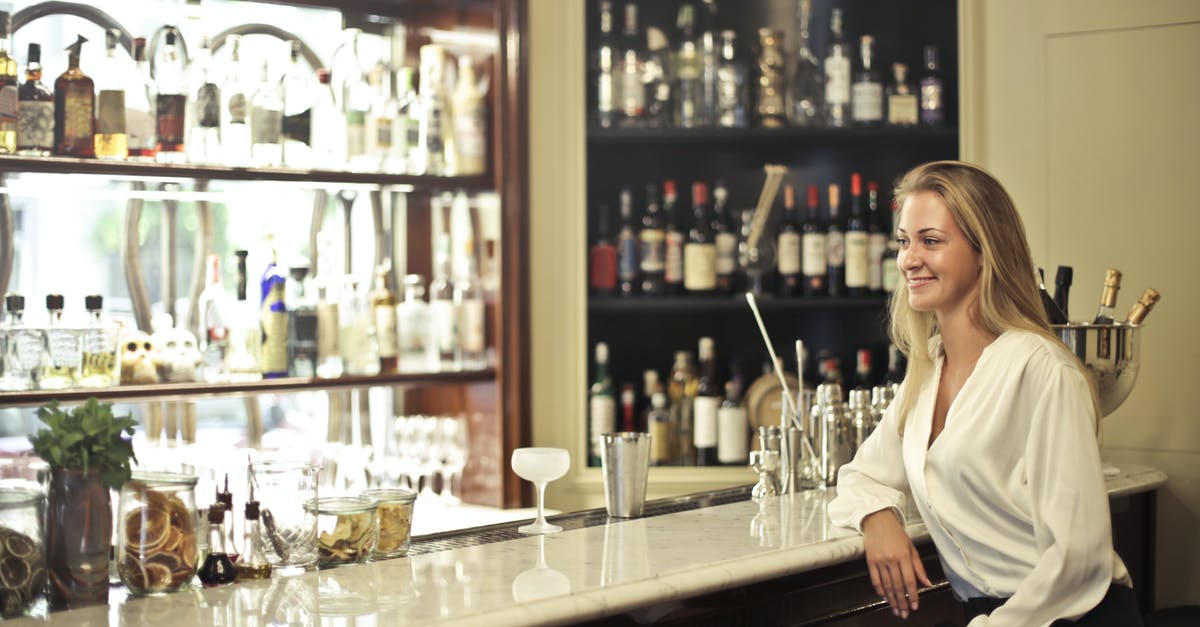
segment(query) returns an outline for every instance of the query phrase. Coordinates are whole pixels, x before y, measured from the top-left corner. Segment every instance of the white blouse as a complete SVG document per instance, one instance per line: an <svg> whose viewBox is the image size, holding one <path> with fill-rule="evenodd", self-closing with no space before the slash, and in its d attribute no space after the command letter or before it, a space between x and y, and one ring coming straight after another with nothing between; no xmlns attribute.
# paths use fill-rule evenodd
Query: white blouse
<svg viewBox="0 0 1200 627"><path fill-rule="evenodd" d="M919 392L902 436L898 434L898 404L894 402L851 462L838 471L837 496L827 508L833 524L859 529L865 515L891 507L903 523L903 501L910 492L931 537L954 593L961 599L973 597L1012 597L1001 608L970 623L970 627L1047 625L1060 618L1075 620L1100 603L1112 582L1131 585L1125 566L1112 548L1110 512L1095 432L1096 418L1087 381L1069 352L1055 341L1027 331L1010 330L987 346L948 410L944 429L930 447L928 443L943 358L939 344L933 374Z"/></svg>

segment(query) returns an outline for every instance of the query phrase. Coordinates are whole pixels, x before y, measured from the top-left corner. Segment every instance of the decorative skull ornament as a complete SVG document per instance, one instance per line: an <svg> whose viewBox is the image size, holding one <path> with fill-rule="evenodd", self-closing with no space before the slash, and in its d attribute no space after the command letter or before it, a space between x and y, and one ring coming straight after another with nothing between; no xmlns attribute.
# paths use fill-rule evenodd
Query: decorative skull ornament
<svg viewBox="0 0 1200 627"><path fill-rule="evenodd" d="M122 335L121 344L121 384L136 384L157 383L159 379L157 368L158 358L153 339L143 331L129 331Z"/></svg>
<svg viewBox="0 0 1200 627"><path fill-rule="evenodd" d="M168 328L154 333L152 340L158 351L158 375L163 382L191 382L197 380L197 369L203 361L195 336L184 328Z"/></svg>

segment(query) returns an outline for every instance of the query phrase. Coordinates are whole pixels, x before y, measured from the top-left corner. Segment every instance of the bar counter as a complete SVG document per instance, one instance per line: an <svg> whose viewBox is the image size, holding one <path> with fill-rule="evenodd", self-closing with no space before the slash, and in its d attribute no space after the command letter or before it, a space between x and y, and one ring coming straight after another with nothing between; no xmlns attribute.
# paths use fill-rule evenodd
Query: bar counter
<svg viewBox="0 0 1200 627"><path fill-rule="evenodd" d="M881 609L863 578L862 538L851 530L831 526L824 510L834 489L815 489L758 503L748 499L748 487L724 491L718 505L707 495L653 502L671 512L628 520L605 519L602 510L583 517L568 514L558 518L578 526L553 535L522 537L511 524L417 539L410 557L216 588L197 588L159 597L127 599L114 588L109 606L95 606L17 621L55 625L170 625L174 627L287 624L430 625L634 624L658 621L697 625L706 608L738 613L738 602L751 609L781 603L762 587L785 581L788 595L810 592L796 599L816 616L851 616ZM1146 565L1125 555L1117 517L1131 507L1120 499L1150 497L1133 515L1144 526L1134 543L1149 548L1149 573L1153 572L1153 493L1167 479L1163 473L1149 467L1126 465L1108 483L1120 551L1139 585L1152 587L1153 581L1137 580ZM910 504L908 532L933 568L934 591L949 597L924 526ZM855 599L836 600L837 594L811 591L840 580ZM817 618L792 624L837 623ZM740 590L736 600L721 595ZM923 597L922 612L932 619Z"/></svg>

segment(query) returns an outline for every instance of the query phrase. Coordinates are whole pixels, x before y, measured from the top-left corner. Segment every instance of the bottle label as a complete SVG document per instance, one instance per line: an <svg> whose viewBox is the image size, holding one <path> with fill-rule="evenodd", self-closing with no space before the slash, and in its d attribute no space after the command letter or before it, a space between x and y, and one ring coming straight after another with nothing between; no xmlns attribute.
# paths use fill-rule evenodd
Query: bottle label
<svg viewBox="0 0 1200 627"><path fill-rule="evenodd" d="M665 232L660 229L651 229L647 228L640 231L641 250L640 267L643 273L659 273L664 272L665 266Z"/></svg>
<svg viewBox="0 0 1200 627"><path fill-rule="evenodd" d="M642 74L634 58L633 62L627 61L621 76L622 110L626 117L639 117L644 113L645 95L642 80Z"/></svg>
<svg viewBox="0 0 1200 627"><path fill-rule="evenodd" d="M614 108L614 82L612 72L601 72L598 78L597 87L597 109L599 113L611 113Z"/></svg>
<svg viewBox="0 0 1200 627"><path fill-rule="evenodd" d="M693 402L693 442L696 448L709 448L718 445L717 423L718 419L717 415L721 398L714 396L697 396Z"/></svg>
<svg viewBox="0 0 1200 627"><path fill-rule="evenodd" d="M264 306L262 314L262 370L264 374L275 374L286 373L288 369L287 341L288 327L288 318L286 312L280 311L274 311Z"/></svg>
<svg viewBox="0 0 1200 627"><path fill-rule="evenodd" d="M739 407L723 407L718 410L718 428L717 453L718 461L725 464L737 463L746 461L748 452L748 435L749 427L745 408Z"/></svg>
<svg viewBox="0 0 1200 627"><path fill-rule="evenodd" d="M878 291L882 289L882 271L883 255L886 249L887 238L881 233L873 233L868 236L868 276L867 287L873 291Z"/></svg>
<svg viewBox="0 0 1200 627"><path fill-rule="evenodd" d="M706 291L715 289L716 285L715 259L716 255L715 246L710 244L687 243L684 248L684 288L690 291Z"/></svg>
<svg viewBox="0 0 1200 627"><path fill-rule="evenodd" d="M472 161L480 162L485 158L486 148L485 132L486 128L485 110L482 101L476 100L458 109L454 118L456 149L460 155L460 161ZM475 171L483 171L481 167L471 169Z"/></svg>
<svg viewBox="0 0 1200 627"><path fill-rule="evenodd" d="M895 94L888 97L888 123L892 125L903 126L908 126L915 125L918 121L918 115L919 107L918 98L912 94Z"/></svg>
<svg viewBox="0 0 1200 627"><path fill-rule="evenodd" d="M52 102L26 101L21 103L19 111L19 121L17 129L17 147L22 148L29 148L51 150L53 146L54 116L54 106Z"/></svg>
<svg viewBox="0 0 1200 627"><path fill-rule="evenodd" d="M181 94L158 94L156 98L156 112L158 144L169 147L184 144L184 128L186 97Z"/></svg>
<svg viewBox="0 0 1200 627"><path fill-rule="evenodd" d="M832 231L827 234L826 241L827 264L835 268L845 266L845 250L844 233L840 231Z"/></svg>
<svg viewBox="0 0 1200 627"><path fill-rule="evenodd" d="M249 103L244 93L235 93L229 98L227 106L230 124L243 124L247 123L247 116L249 109Z"/></svg>
<svg viewBox="0 0 1200 627"><path fill-rule="evenodd" d="M485 351L485 310L484 301L480 299L468 299L461 302L459 311L460 315L459 329L461 346L464 353L473 354L479 354Z"/></svg>
<svg viewBox="0 0 1200 627"><path fill-rule="evenodd" d="M101 90L98 95L97 105L96 130L97 134L108 135L122 134L126 133L125 124L126 119L125 104L125 90Z"/></svg>
<svg viewBox="0 0 1200 627"><path fill-rule="evenodd" d="M322 361L339 355L338 341L339 331L339 311L337 303L321 301L317 306L317 336L318 360Z"/></svg>
<svg viewBox="0 0 1200 627"><path fill-rule="evenodd" d="M839 104L844 105L850 103L850 76L851 70L849 57L839 55L827 57L824 62L824 66L826 77L826 101L830 104Z"/></svg>
<svg viewBox="0 0 1200 627"><path fill-rule="evenodd" d="M251 135L253 144L279 144L282 130L282 112L278 110L267 109L260 107L254 107L251 112Z"/></svg>
<svg viewBox="0 0 1200 627"><path fill-rule="evenodd" d="M378 116L374 118L376 147L385 151L391 148L392 144L393 128L394 120L390 117Z"/></svg>
<svg viewBox="0 0 1200 627"><path fill-rule="evenodd" d="M430 302L430 312L432 323L432 327L436 335L434 343L440 353L454 353L459 347L458 318L453 301L445 300L435 300Z"/></svg>
<svg viewBox="0 0 1200 627"><path fill-rule="evenodd" d="M894 292L900 281L900 272L894 256L885 256L881 263L882 278L881 276L882 287L885 292L890 293Z"/></svg>
<svg viewBox="0 0 1200 627"><path fill-rule="evenodd" d="M386 305L374 306L374 320L379 350L380 358L391 358L397 355L398 344L396 310L394 306Z"/></svg>
<svg viewBox="0 0 1200 627"><path fill-rule="evenodd" d="M86 138L90 144L94 134L94 118L93 95L89 90L82 93L77 93L78 90L68 88L65 100L63 119L62 137L64 142Z"/></svg>
<svg viewBox="0 0 1200 627"><path fill-rule="evenodd" d="M0 122L11 122L16 121L18 114L18 91L15 82L0 86Z"/></svg>
<svg viewBox="0 0 1200 627"><path fill-rule="evenodd" d="M722 276L735 274L737 266L737 236L731 233L719 233L715 236L716 248L716 273Z"/></svg>
<svg viewBox="0 0 1200 627"><path fill-rule="evenodd" d="M220 97L219 88L215 84L210 82L202 85L197 91L196 100L197 126L204 128L218 128L220 124Z"/></svg>
<svg viewBox="0 0 1200 627"><path fill-rule="evenodd" d="M589 403L590 424L589 426L590 444L592 455L598 457L600 453L600 443L602 434L615 432L616 403L612 395L600 394L591 396Z"/></svg>
<svg viewBox="0 0 1200 627"><path fill-rule="evenodd" d="M800 273L802 268L801 239L799 234L792 232L779 233L778 240L777 262L779 273L783 275L795 275Z"/></svg>
<svg viewBox="0 0 1200 627"><path fill-rule="evenodd" d="M667 231L665 237L666 246L665 251L665 282L669 284L677 284L683 282L684 278L683 244L684 240L683 233L676 231Z"/></svg>
<svg viewBox="0 0 1200 627"><path fill-rule="evenodd" d="M868 283L868 234L861 231L853 231L845 234L845 259L846 271L845 280L847 288L865 288Z"/></svg>
<svg viewBox="0 0 1200 627"><path fill-rule="evenodd" d="M870 122L881 121L883 117L883 93L882 84L875 82L858 82L853 85L853 89L851 113L853 121Z"/></svg>
<svg viewBox="0 0 1200 627"><path fill-rule="evenodd" d="M137 150L144 151L153 149L155 141L154 124L154 116L150 111L126 107L125 112L125 125L129 150Z"/></svg>
<svg viewBox="0 0 1200 627"><path fill-rule="evenodd" d="M618 241L618 276L623 281L633 281L637 279L638 264L637 253L637 242L632 233L624 229Z"/></svg>
<svg viewBox="0 0 1200 627"><path fill-rule="evenodd" d="M944 112L943 98L941 81L934 78L926 78L921 81L920 96L921 121L926 124L937 124L943 120Z"/></svg>
<svg viewBox="0 0 1200 627"><path fill-rule="evenodd" d="M718 71L718 83L717 100L718 122L722 127L739 127L744 125L744 105L742 101L743 87L743 75L740 67L732 64L721 65Z"/></svg>
<svg viewBox="0 0 1200 627"><path fill-rule="evenodd" d="M302 143L306 145L311 145L311 121L312 113L311 109L307 109L302 112L294 115L282 116L281 121L281 130L283 139Z"/></svg>
<svg viewBox="0 0 1200 627"><path fill-rule="evenodd" d="M414 300L406 301L397 306L397 317L399 350L403 353L420 355L424 353L426 345L426 337L428 333L426 317L427 313L427 304L422 301Z"/></svg>
<svg viewBox="0 0 1200 627"><path fill-rule="evenodd" d="M818 233L807 233L802 236L803 257L802 262L802 273L807 276L825 275L827 268L826 235Z"/></svg>

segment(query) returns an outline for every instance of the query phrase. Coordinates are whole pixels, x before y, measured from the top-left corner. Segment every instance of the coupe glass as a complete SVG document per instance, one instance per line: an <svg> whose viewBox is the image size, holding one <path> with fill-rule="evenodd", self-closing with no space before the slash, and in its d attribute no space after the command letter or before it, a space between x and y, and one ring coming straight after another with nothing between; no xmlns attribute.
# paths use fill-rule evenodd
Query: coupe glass
<svg viewBox="0 0 1200 627"><path fill-rule="evenodd" d="M565 475L570 465L569 451L561 448L530 447L514 449L511 460L511 467L518 476L534 483L537 488L537 499L538 513L534 523L518 528L519 532L529 534L542 534L563 531L560 526L549 524L544 518L544 495L546 484Z"/></svg>

